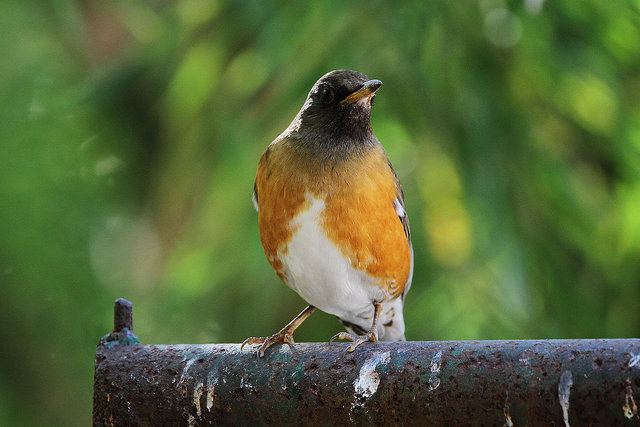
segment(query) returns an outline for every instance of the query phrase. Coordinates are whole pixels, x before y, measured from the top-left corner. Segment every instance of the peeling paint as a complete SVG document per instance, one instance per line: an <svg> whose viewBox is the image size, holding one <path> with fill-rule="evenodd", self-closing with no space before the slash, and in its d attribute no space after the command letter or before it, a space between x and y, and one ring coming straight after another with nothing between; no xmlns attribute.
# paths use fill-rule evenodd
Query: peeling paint
<svg viewBox="0 0 640 427"><path fill-rule="evenodd" d="M192 378L192 375L188 372L196 360L195 358L193 359L189 359L186 363L183 369L179 380L176 387L180 390L183 397L188 397L188 383L185 381Z"/></svg>
<svg viewBox="0 0 640 427"><path fill-rule="evenodd" d="M208 411L210 412L214 402L214 396L215 386L212 385L207 387L206 406Z"/></svg>
<svg viewBox="0 0 640 427"><path fill-rule="evenodd" d="M509 394L507 389L506 393L505 404L503 408L503 414L505 417L505 422L503 426L506 427L513 427L513 422L511 418L509 406L508 402L509 398Z"/></svg>
<svg viewBox="0 0 640 427"><path fill-rule="evenodd" d="M442 356L442 351L438 351L432 359L430 366L429 389L434 390L438 388L440 384L440 380L439 376L440 372Z"/></svg>
<svg viewBox="0 0 640 427"><path fill-rule="evenodd" d="M513 422L509 413L506 413L505 416L505 422L504 426L508 427L512 427L514 426Z"/></svg>
<svg viewBox="0 0 640 427"><path fill-rule="evenodd" d="M630 419L638 415L638 408L635 402L633 395L633 391L629 380L626 380L628 384L626 388L625 403L622 407L624 414L626 418Z"/></svg>
<svg viewBox="0 0 640 427"><path fill-rule="evenodd" d="M181 376L179 382L180 383L184 382L184 379L188 377L189 373L188 372L190 368L196 360L195 358L188 360L183 369L182 375Z"/></svg>
<svg viewBox="0 0 640 427"><path fill-rule="evenodd" d="M424 342L381 343L353 353L345 353L343 346L299 343L291 355L279 357L277 350L259 360L252 354L226 351L236 345L195 346L155 345L121 346L114 348L99 346L96 355L94 391L94 424L137 425L203 425L216 424L239 425L243 423L283 425L299 422L313 424L325 419L334 424L374 424L378 422L432 425L465 425L471 424L503 426L552 425L565 427L563 411L568 422L601 425L632 424L640 419L640 397L636 396L640 379L640 360L634 359L640 352L640 339L619 340L524 341L510 342ZM200 417L194 403L199 391L198 382L204 383L199 397ZM389 363L381 365L385 353L389 351ZM430 390L436 383L440 380L439 388Z"/></svg>
<svg viewBox="0 0 640 427"><path fill-rule="evenodd" d="M202 415L202 408L200 405L200 399L202 396L203 391L204 393L204 385L200 381L193 390L193 404L195 405L196 409L196 414L198 414L198 417Z"/></svg>
<svg viewBox="0 0 640 427"><path fill-rule="evenodd" d="M640 366L640 353L635 355L632 352L631 354L632 356L629 362L629 367Z"/></svg>
<svg viewBox="0 0 640 427"><path fill-rule="evenodd" d="M559 402L562 408L563 412L563 416L565 427L570 427L569 420L569 412L570 390L573 384L572 375L571 370L565 370L561 375L558 386L558 392Z"/></svg>
<svg viewBox="0 0 640 427"><path fill-rule="evenodd" d="M242 388L250 390L254 390L254 386L247 380L246 382L245 380L245 376L243 376L240 378L240 382L239 387ZM223 377L223 383L225 382Z"/></svg>
<svg viewBox="0 0 640 427"><path fill-rule="evenodd" d="M217 372L215 369L213 372L209 372L207 376L207 386L206 407L209 412L210 412L214 402L215 394L215 387L217 384Z"/></svg>
<svg viewBox="0 0 640 427"><path fill-rule="evenodd" d="M383 353L377 354L365 361L360 370L358 378L354 382L354 386L356 397L360 397L366 399L370 397L376 392L380 382L379 374L375 370L379 364L387 364L390 360L390 352L385 352Z"/></svg>
<svg viewBox="0 0 640 427"><path fill-rule="evenodd" d="M202 415L201 406L200 400L204 390L204 386L202 382L198 382L195 387L194 389L193 398L194 404L196 408L196 412L199 418Z"/></svg>

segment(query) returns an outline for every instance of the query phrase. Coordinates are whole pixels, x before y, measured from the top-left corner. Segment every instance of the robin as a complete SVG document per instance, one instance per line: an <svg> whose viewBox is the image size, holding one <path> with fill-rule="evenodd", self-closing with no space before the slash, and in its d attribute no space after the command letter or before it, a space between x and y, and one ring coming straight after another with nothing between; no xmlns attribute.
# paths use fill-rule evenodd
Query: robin
<svg viewBox="0 0 640 427"><path fill-rule="evenodd" d="M267 259L279 277L310 304L284 328L270 337L246 339L241 345L260 344L259 357L274 343L293 343L293 331L317 308L338 317L349 332L341 332L330 338L353 341L347 351L351 352L364 342L404 340L403 302L411 283L413 268L413 254L408 220L402 188L384 149L372 131L370 120L371 107L376 93L383 83L356 71L336 70L325 74L313 86L302 108L287 129L269 145L259 161L254 187L253 200L258 213L260 238Z"/></svg>

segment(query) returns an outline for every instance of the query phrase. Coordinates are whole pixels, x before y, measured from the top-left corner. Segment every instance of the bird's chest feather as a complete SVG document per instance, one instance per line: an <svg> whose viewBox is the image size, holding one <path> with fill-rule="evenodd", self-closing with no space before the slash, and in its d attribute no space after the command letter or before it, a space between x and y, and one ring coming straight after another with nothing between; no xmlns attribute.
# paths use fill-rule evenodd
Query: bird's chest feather
<svg viewBox="0 0 640 427"><path fill-rule="evenodd" d="M393 204L398 192L384 153L371 152L351 164L345 163L333 168L295 168L295 161L271 162L263 157L259 165L256 184L258 194L260 236L267 258L283 281L300 293L306 300L324 310L322 303L329 299L355 299L359 294L368 305L374 299L398 296L407 280L410 268L410 247Z"/></svg>

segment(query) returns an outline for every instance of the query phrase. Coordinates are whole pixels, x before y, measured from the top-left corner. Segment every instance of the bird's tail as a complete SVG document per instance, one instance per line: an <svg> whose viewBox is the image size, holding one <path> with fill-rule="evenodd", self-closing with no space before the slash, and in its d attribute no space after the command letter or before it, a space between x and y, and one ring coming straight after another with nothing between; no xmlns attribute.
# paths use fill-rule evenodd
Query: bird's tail
<svg viewBox="0 0 640 427"><path fill-rule="evenodd" d="M403 302L402 298L396 298L396 299L385 304L379 319L377 331L379 340L382 341L405 341L406 339L404 334L405 330L405 327L403 315Z"/></svg>
<svg viewBox="0 0 640 427"><path fill-rule="evenodd" d="M382 311L378 320L377 332L379 341L406 341L404 333L405 329L403 314L403 302L401 298L396 298L395 300L387 302L383 305ZM370 327L373 317L373 306L369 318L359 319L356 322L339 318L345 327L351 334L360 335L366 334ZM364 320L366 323L362 323Z"/></svg>

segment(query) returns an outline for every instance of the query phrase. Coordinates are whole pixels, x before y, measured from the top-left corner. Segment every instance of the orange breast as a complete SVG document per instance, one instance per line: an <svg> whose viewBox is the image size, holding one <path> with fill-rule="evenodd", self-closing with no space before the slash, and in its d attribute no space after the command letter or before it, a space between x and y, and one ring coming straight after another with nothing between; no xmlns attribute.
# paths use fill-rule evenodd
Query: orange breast
<svg viewBox="0 0 640 427"><path fill-rule="evenodd" d="M410 248L401 223L394 208L394 201L398 194L396 179L388 163L386 154L380 145L352 158L330 165L314 161L292 149L287 140L270 147L260 161L256 178L256 187L258 196L260 237L267 258L278 275L285 281L282 263L278 257L278 253L287 254L287 244L296 230L290 226L291 220L308 207L306 192L325 202L322 225L328 237L350 261L353 267L366 272L394 297L402 292L410 271Z"/></svg>
<svg viewBox="0 0 640 427"><path fill-rule="evenodd" d="M410 267L410 248L400 220L394 208L394 201L398 194L395 177L389 166L385 152L381 149L370 153L355 164L348 167L348 171L344 171L344 180L338 180L339 185L332 186L325 199L324 228L328 236L340 249L344 255L350 259L353 266L380 280L379 285L385 287L394 297L401 293L408 278Z"/></svg>
<svg viewBox="0 0 640 427"><path fill-rule="evenodd" d="M282 145L271 145L260 159L256 176L256 188L258 200L258 222L261 242L267 259L280 278L286 282L282 263L277 253L286 254L287 250L287 244L296 230L289 225L291 221L300 211L305 209L305 187L299 175L294 173L290 166L291 159Z"/></svg>

